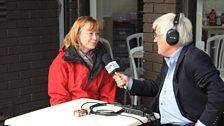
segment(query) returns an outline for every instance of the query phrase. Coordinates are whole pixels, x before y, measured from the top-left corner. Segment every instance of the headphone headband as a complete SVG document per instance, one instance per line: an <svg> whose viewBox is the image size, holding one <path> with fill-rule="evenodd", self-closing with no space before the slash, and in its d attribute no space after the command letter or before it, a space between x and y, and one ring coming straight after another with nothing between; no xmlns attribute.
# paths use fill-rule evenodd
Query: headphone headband
<svg viewBox="0 0 224 126"><path fill-rule="evenodd" d="M175 26L179 23L180 14L176 14L176 15L173 22Z"/></svg>

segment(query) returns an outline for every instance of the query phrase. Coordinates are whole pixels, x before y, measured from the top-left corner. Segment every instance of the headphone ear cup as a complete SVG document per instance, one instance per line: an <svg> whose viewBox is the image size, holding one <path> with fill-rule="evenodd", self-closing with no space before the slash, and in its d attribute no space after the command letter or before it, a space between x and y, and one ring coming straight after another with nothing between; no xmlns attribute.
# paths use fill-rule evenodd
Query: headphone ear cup
<svg viewBox="0 0 224 126"><path fill-rule="evenodd" d="M174 29L170 29L167 33L166 38L167 43L170 45L175 45L179 40L179 32L178 31Z"/></svg>

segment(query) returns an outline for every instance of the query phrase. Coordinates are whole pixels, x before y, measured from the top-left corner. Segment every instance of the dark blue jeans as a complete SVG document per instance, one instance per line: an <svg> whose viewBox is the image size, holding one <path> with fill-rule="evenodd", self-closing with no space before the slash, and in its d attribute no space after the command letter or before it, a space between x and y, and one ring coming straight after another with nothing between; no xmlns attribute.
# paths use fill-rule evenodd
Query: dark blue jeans
<svg viewBox="0 0 224 126"><path fill-rule="evenodd" d="M160 120L156 120L156 121L149 122L145 124L139 125L142 126L180 126L178 125L170 124L166 124L162 125L160 124ZM192 123L190 124L183 125L186 126L193 126L196 124Z"/></svg>

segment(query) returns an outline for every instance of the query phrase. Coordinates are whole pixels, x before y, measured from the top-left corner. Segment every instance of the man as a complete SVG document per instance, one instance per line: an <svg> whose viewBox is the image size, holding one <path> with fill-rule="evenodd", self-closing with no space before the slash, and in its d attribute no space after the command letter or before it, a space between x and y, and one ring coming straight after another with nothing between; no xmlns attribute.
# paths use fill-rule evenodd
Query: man
<svg viewBox="0 0 224 126"><path fill-rule="evenodd" d="M161 116L160 123L161 125L170 126L183 125L194 126L205 126L220 125L219 123L224 111L224 85L219 72L215 67L212 61L208 55L194 46L192 43L192 25L189 19L182 14L178 14L168 13L156 19L153 24L153 28L155 32L154 41L158 46L158 54L164 56L164 61L162 65L161 71L156 80L144 80L142 81L129 78L125 75L117 72L114 78L120 88L127 86L131 94L141 96L146 96L155 97L152 108L155 112L159 112Z"/></svg>

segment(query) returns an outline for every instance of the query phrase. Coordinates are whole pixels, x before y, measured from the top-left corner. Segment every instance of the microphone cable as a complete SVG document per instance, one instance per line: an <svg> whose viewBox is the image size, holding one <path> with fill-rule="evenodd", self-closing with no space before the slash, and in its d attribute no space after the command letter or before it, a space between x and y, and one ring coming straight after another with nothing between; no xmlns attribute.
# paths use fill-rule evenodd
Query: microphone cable
<svg viewBox="0 0 224 126"><path fill-rule="evenodd" d="M125 85L124 88L125 91L124 95L125 99L124 97L125 101L124 99L124 104L125 106L127 101L126 100L127 97L129 98L131 103L132 103L132 100L131 95L129 91ZM127 96L127 95L128 95L129 96Z"/></svg>

